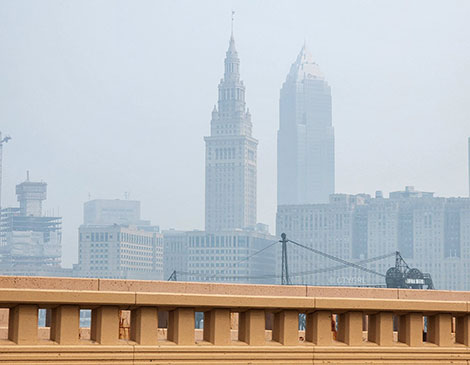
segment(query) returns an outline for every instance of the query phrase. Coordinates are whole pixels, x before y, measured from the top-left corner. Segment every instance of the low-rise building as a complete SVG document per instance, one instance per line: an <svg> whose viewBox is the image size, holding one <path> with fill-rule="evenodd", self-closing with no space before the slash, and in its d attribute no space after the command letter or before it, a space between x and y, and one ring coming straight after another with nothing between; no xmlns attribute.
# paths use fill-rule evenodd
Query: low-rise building
<svg viewBox="0 0 470 365"><path fill-rule="evenodd" d="M157 226L152 226L149 221L140 220L140 202L124 200L94 200L84 204L84 224L79 227L79 262L74 267L74 276L87 277L126 279L146 279L159 280L163 279L163 237Z"/></svg>
<svg viewBox="0 0 470 365"><path fill-rule="evenodd" d="M217 232L195 231L177 231L173 230L163 231L165 244L164 257L165 277L180 281L222 282L239 283L274 283L276 275L276 261L275 257L278 240L267 232L267 225L259 225L264 230L229 230Z"/></svg>
<svg viewBox="0 0 470 365"><path fill-rule="evenodd" d="M129 226L117 225L82 225L79 229L79 262L75 269L76 276L85 277L128 279L146 279L161 280L163 276L163 238L160 233L141 230L134 226Z"/></svg>

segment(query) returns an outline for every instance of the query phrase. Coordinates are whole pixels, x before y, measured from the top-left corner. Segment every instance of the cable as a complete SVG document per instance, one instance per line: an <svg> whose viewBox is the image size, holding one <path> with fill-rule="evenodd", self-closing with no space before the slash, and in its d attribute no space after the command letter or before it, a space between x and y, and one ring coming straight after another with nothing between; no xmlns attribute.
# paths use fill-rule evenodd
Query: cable
<svg viewBox="0 0 470 365"><path fill-rule="evenodd" d="M379 260L393 256L395 252L359 261L356 263L352 263L312 248L291 240L287 240L295 245L313 252L333 260L341 263L341 265L330 267L326 267L310 271L299 272L290 274L290 277L295 277L338 270L349 266L378 276L385 277L385 275L359 265ZM279 278L282 276L273 274L254 276L225 275L221 274L210 274L191 272L182 272L178 271L176 274L184 276L192 276L207 279L215 278L218 279L258 279ZM248 260L278 243L280 241L275 241L262 249L224 268L222 272L241 263Z"/></svg>
<svg viewBox="0 0 470 365"><path fill-rule="evenodd" d="M320 251L291 240L287 240L297 246L298 246L311 251L317 254L321 255L330 259L341 263L345 265L353 267L385 278L385 275L377 272L373 270L368 269L356 264L347 261L331 255L324 253Z"/></svg>
<svg viewBox="0 0 470 365"><path fill-rule="evenodd" d="M290 273L290 277L294 277L298 276L314 274L338 270L346 267L351 265L341 264L343 265L339 265L331 267L326 267L310 271L299 272L291 274ZM368 263L375 261L378 261L395 255L395 252L375 257L359 261L355 263L356 265Z"/></svg>
<svg viewBox="0 0 470 365"><path fill-rule="evenodd" d="M227 275L223 276L219 274L210 275L202 273L198 273L184 272L178 271L177 274L184 276L194 276L207 278L208 277L216 277L219 279L260 279L277 278L281 278L281 275L271 274L262 275L254 276L247 276ZM290 274L290 277L295 277L305 275L320 273L338 270L350 265L343 264L331 267L326 267L311 271L307 271ZM396 253L390 253L388 254L379 256L359 261L355 264L362 264L380 260L386 258L393 256Z"/></svg>

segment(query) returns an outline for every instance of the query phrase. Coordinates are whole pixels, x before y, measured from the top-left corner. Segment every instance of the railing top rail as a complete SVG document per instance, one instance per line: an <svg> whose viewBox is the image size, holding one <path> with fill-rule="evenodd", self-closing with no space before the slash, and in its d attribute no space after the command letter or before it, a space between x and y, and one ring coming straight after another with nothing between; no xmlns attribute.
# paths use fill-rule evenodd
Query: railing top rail
<svg viewBox="0 0 470 365"><path fill-rule="evenodd" d="M339 312L348 311L360 311L369 312L380 311L433 313L437 312L456 313L469 313L470 301L418 300L398 299L316 297L268 296L196 294L176 293L123 292L111 291L106 291L39 289L0 289L0 307L10 307L20 303L25 304L34 304L46 307L52 307L58 305L78 305L84 308L103 305L114 305L123 308L129 308L143 306L156 306L166 308L186 307L201 308L229 308L236 311L250 308L277 309L295 309L300 311L331 310Z"/></svg>
<svg viewBox="0 0 470 365"><path fill-rule="evenodd" d="M0 288L7 289L22 289L65 290L103 292L140 293L156 293L161 294L165 293L174 294L226 295L276 297L339 298L378 299L422 300L453 301L470 301L470 292L456 291L422 290L375 288L300 286L260 285L187 282L148 281L140 280L126 280L69 278L34 277L0 276Z"/></svg>

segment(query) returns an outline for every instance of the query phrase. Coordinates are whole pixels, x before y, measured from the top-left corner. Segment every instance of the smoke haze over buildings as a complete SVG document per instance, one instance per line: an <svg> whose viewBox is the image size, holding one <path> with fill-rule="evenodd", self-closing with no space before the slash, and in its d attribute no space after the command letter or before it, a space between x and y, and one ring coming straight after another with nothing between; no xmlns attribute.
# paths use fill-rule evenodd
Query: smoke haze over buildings
<svg viewBox="0 0 470 365"><path fill-rule="evenodd" d="M258 140L258 221L268 223L274 233L276 206L276 136L279 125L279 94L281 86L305 39L313 56L331 86L335 135L336 191L343 193L372 193L376 190L394 191L408 185L443 196L468 196L467 139L470 134L470 22L470 3L466 1L278 1L138 1L63 2L47 1L3 1L0 5L0 131L14 138L4 149L2 206L16 205L15 185L24 181L26 170L30 170L32 180L48 182L48 201L43 210L63 217L63 263L69 267L77 258L77 228L82 222L83 202L89 199L121 198L129 191L131 199L142 201L142 216L163 228L191 229L204 227L204 137L210 134L210 119L223 69L222 63L230 34L230 13L235 8L235 36L253 124L253 134Z"/></svg>

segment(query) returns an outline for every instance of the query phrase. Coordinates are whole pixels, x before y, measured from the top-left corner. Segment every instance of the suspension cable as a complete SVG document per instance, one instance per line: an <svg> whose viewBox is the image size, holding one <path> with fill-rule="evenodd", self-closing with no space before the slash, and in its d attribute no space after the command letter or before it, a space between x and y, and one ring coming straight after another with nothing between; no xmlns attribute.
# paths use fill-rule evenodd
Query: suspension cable
<svg viewBox="0 0 470 365"><path fill-rule="evenodd" d="M363 271L380 276L385 278L385 275L377 272L375 271L361 266L347 261L339 258L332 255L327 254L323 252L296 242L289 239L288 241L299 247L301 247L308 250L320 255L348 266L354 267Z"/></svg>

